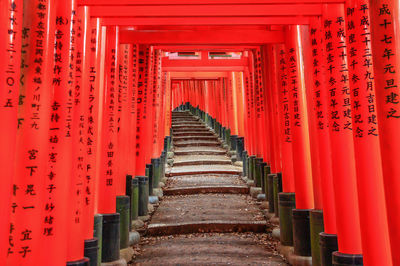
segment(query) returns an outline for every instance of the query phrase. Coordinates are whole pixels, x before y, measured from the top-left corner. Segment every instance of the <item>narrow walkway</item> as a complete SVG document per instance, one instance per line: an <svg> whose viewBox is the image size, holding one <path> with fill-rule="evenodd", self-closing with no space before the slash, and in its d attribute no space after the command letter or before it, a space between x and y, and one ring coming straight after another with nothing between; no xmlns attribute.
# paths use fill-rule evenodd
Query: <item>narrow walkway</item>
<svg viewBox="0 0 400 266"><path fill-rule="evenodd" d="M174 156L172 169L170 169L168 181L164 189L164 197L147 226L146 235L136 249L135 264L142 265L208 265L212 264L237 265L287 265L285 261L276 253L275 248L276 244L270 235L270 225L266 221L257 203L249 194L249 189L241 178L242 168L232 165L231 161L217 136L195 117L187 112L174 112L172 118Z"/></svg>

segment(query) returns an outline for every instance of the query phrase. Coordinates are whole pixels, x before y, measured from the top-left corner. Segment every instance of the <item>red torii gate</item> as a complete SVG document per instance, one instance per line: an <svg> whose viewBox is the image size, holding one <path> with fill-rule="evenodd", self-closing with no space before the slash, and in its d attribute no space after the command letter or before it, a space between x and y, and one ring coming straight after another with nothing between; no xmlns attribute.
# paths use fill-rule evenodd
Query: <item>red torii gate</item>
<svg viewBox="0 0 400 266"><path fill-rule="evenodd" d="M333 196L329 192L326 198L334 199L337 211L335 225L328 228L329 234L337 234L339 238L339 250L343 255L350 254L357 258L364 251L364 261L375 266L376 262L391 265L386 232L374 232L374 226L385 227L386 219L383 198L383 181L385 185L388 210L391 247L397 247L400 240L397 211L400 203L398 181L399 171L396 160L399 156L397 136L398 130L396 102L398 95L397 81L398 75L397 37L398 33L398 6L392 1L371 1L372 40L363 47L361 36L349 37L353 28L345 28L345 21L361 19L366 13L344 12L344 1L326 0L250 0L194 0L189 2L185 0L122 0L117 2L109 0L83 0L67 2L81 17L84 11L76 6L88 6L91 18L101 18L101 24L93 24L91 29L98 33L93 38L99 45L96 52L101 55L94 64L106 66L103 70L98 67L98 79L107 79L97 89L112 104L115 68L121 63L119 44L133 44L132 60L137 60L154 79L147 81L140 72L136 78L151 88L150 97L138 110L149 112L145 127L150 128L161 110L150 106L153 101L163 104L156 96L162 82L180 78L171 73L164 76L160 70L175 72L192 71L187 77L192 78L200 75L195 71L208 72L243 72L244 94L246 114L244 121L245 126L246 148L253 155L257 155L283 172L284 178L291 175L285 167L294 161L296 166L293 178L295 185L284 186L284 192L296 192L299 206L303 209L320 208L329 211L334 211L318 199L310 204L310 175L304 162L309 163L305 149L309 149L304 131L310 126L310 135L318 138L318 142L311 141L313 151L318 151L320 160L331 160L324 152L325 144L333 148L334 160L333 182L319 182L326 176L313 170L314 181L322 184L321 192L314 183L314 198L320 199L318 193L330 191L326 186L334 186ZM349 109L354 113L358 110L346 95L354 94L358 89L354 75L372 77L372 69L357 68L351 76L344 77L338 70L346 64L345 56L354 57L353 62L361 64L359 55L346 55L346 45L335 47L347 43L357 42L355 48L372 50L367 56L374 56L374 68L377 91L376 101L368 102L368 111L359 113L363 120L348 116ZM357 176L355 169L380 158L371 153L367 155L346 153L343 149L356 143L355 149L368 152L367 145L373 145L375 151L379 151L377 138L364 138L365 144L355 142L353 132L338 133L327 130L319 131L320 122L329 123L331 129L341 125L345 127L351 120L354 124L376 119L376 113L379 117L380 138L383 160L383 180L370 176ZM178 48L193 50L198 44L203 51L239 49L250 53L250 63L246 60L209 60L173 62L160 56L160 51L171 51ZM8 43L9 47L18 46L21 38L21 26L5 18L17 16L22 18L22 1L2 1L4 25L2 39L11 26L16 37ZM0 96L2 100L11 97L16 103L18 84L9 83L11 76L4 67L2 76L7 82L9 93ZM278 147L270 147L266 140L278 140L277 136L259 133L268 123L269 132L273 129L292 139L282 139ZM301 108L296 108L303 97L321 110L308 113ZM265 107L263 100L272 98L271 106L283 106L278 112L278 122L271 115L274 109L258 110ZM49 16L59 15L76 16L69 11L61 9L56 12L50 9L55 1L48 1L44 4L48 9ZM310 25L316 30L294 28L266 27L260 30L259 25ZM11 126L4 131L5 145L14 142L15 129ZM10 121L16 117L16 106L10 109L2 108L0 114ZM347 1L345 8L359 10L369 1ZM229 126L231 121L225 108L218 118L224 126ZM13 150L10 146L9 153L1 158L5 166L13 164ZM275 150L284 145L293 149L293 156L280 154ZM366 206L380 210L377 219L370 219ZM310 85L311 75L307 68L317 74L320 68L326 71L323 76L313 77L314 83ZM342 95L334 94L335 83L344 78L340 88L345 91ZM156 154L161 153L160 137L169 132L157 132ZM322 100L317 83L331 90ZM118 114L104 113L104 122L117 118ZM8 56L6 61L14 64L21 54L16 51L16 57ZM219 74L212 74L210 78L219 78L221 85L228 78ZM11 183L4 185L5 195L11 195ZM222 92L215 88L214 96L221 102ZM270 91L266 86L265 71L270 75ZM394 266L400 261L399 254L393 253ZM170 29L155 29L150 27L159 25L170 26ZM97 141L115 137L104 133ZM108 154L102 154L105 166L109 161ZM312 88L313 95L305 93L304 87ZM112 153L111 141L103 144ZM126 65L128 74L134 76L134 70ZM343 101L346 106L336 108L337 101ZM10 202L4 202L3 210L9 210ZM116 212L112 205L103 212ZM199 27L194 30L182 28L189 25ZM330 144L321 135L330 134ZM12 172L7 172L7 182L11 180ZM351 184L351 191L345 191L346 184ZM306 71L302 73L301 61L305 64ZM10 3L21 9L9 9ZM146 154L145 161L149 160L153 154ZM4 220L4 229L9 227L8 221ZM47 32L47 37L52 38L54 32ZM261 67L261 61L272 63ZM327 120L321 119L321 115L330 116ZM306 43L308 38L318 44ZM150 144L154 136L144 141ZM367 243L377 243L375 247L370 247ZM84 19L88 21L89 15L85 12ZM365 207L358 206L357 198ZM47 58L47 67L53 64ZM251 26L247 29L240 29L244 25ZM55 23L47 27L52 31ZM9 246L2 246L2 250L8 250ZM40 259L38 254L33 251L35 258ZM115 180L104 176L105 181ZM262 148L256 145L261 140ZM88 51L85 46L80 51ZM348 48L347 53L355 52ZM360 212L360 221L356 218Z"/></svg>

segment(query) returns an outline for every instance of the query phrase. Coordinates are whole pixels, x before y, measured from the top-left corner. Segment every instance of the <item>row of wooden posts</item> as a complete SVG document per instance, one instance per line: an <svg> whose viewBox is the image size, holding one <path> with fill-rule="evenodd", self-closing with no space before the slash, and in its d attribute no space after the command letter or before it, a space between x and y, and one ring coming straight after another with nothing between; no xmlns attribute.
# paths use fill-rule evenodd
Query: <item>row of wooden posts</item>
<svg viewBox="0 0 400 266"><path fill-rule="evenodd" d="M0 24L1 84L0 97L1 137L0 168L3 172L0 208L0 265L7 265L87 265L91 258L91 265L119 259L119 249L127 246L130 220L147 214L148 197L152 187L157 188L164 172L171 120L171 95L169 73L161 73L161 52L148 45L119 43L118 27L103 27L98 19L90 18L88 7L77 7L75 1L34 0L22 1L7 0L0 2Z"/></svg>
<svg viewBox="0 0 400 266"><path fill-rule="evenodd" d="M214 81L178 81L172 82L173 97L178 98L179 104L194 106L217 121L217 126L232 130L232 134L244 138L244 156L238 155L249 168L244 171L253 179L254 167L264 162L270 170L263 172L281 175L283 193L279 194L282 203L295 208L287 213L290 217L281 222L281 245L294 245L295 255L306 256L312 255L317 266L323 259L323 266L334 261L336 265L396 265L400 263L399 255L396 251L400 239L398 213L400 207L398 149L399 142L395 136L400 128L398 111L399 97L397 55L400 43L396 42L398 20L395 6L389 3L369 6L366 0L362 5L330 5L324 16L314 21L309 27L289 26L286 31L286 42L282 44L267 45L249 52L249 66L244 72L225 79ZM320 241L326 252L321 260L318 245ZM257 185L268 184L268 177L265 182L257 180ZM238 80L243 82L243 87L235 84ZM296 237L302 237L301 241L296 242Z"/></svg>
<svg viewBox="0 0 400 266"><path fill-rule="evenodd" d="M243 72L228 71L227 77L204 80L173 80L168 72L162 72L162 52L150 45L119 43L119 26L102 26L100 19L90 18L88 7L76 7L75 1L33 0L9 0L0 2L0 52L2 60L0 74L1 159L0 167L3 171L0 208L0 261L10 265L63 265L66 261L88 263L84 258L84 240L93 240L94 214L101 214L117 224L117 198L126 203L127 186L126 175L146 186L146 165L164 164L170 139L171 111L176 108L189 109L200 116L220 134L237 136L238 158L244 162L244 173L268 194L271 188L267 173L277 174L282 180L279 209L286 204L280 213L282 246L294 245L295 255L318 257L319 251L306 248L308 231L314 247L320 233L324 248L337 241L336 264L400 265L400 256L396 250L400 243L400 163L400 139L398 41L399 11L393 1L371 1L358 1L327 5L322 17L316 17L310 26L285 26L285 43L265 45L243 52L249 63ZM323 214L323 227L315 227ZM104 262L117 256L105 255ZM114 254L116 249L114 244L109 251Z"/></svg>

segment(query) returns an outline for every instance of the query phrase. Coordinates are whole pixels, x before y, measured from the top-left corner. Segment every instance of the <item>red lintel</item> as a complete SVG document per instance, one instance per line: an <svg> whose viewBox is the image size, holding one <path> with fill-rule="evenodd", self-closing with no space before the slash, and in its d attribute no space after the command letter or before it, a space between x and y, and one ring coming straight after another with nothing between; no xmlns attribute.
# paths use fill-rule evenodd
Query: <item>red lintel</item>
<svg viewBox="0 0 400 266"><path fill-rule="evenodd" d="M246 67L242 66L216 66L196 67L191 67L185 66L183 67L163 67L163 71L168 72L223 72L230 71L239 72L244 71Z"/></svg>
<svg viewBox="0 0 400 266"><path fill-rule="evenodd" d="M156 17L152 18L146 17L137 17L133 18L129 17L115 18L116 17L102 19L102 24L105 25L134 26L141 26L162 25L166 26L185 25L206 25L230 25L228 26L237 25L304 25L309 24L309 16L303 16L299 17L291 16L276 16L272 17L193 17L189 18L185 17Z"/></svg>
<svg viewBox="0 0 400 266"><path fill-rule="evenodd" d="M91 17L205 17L211 16L215 17L222 16L256 16L260 17L265 16L306 16L321 15L322 11L322 4L262 4L246 5L243 4L239 5L194 5L188 6L184 5L146 6L92 6L90 11Z"/></svg>
<svg viewBox="0 0 400 266"><path fill-rule="evenodd" d="M171 72L170 74L170 78L173 79L183 79L187 78L196 79L210 79L222 77L227 77L229 72Z"/></svg>
<svg viewBox="0 0 400 266"><path fill-rule="evenodd" d="M210 5L217 4L282 4L311 3L344 3L344 0L121 0L117 1L113 0L78 0L78 5L89 5L94 6L105 5L112 6L121 5L125 6L134 5L193 5L200 4L204 5L206 4Z"/></svg>
<svg viewBox="0 0 400 266"><path fill-rule="evenodd" d="M282 31L245 30L230 30L208 31L165 31L155 32L137 31L134 30L130 31L120 31L120 43L134 43L158 45L171 44L180 45L185 44L189 45L198 44L208 45L213 44L235 44L240 45L274 43L282 43L284 40L284 36Z"/></svg>

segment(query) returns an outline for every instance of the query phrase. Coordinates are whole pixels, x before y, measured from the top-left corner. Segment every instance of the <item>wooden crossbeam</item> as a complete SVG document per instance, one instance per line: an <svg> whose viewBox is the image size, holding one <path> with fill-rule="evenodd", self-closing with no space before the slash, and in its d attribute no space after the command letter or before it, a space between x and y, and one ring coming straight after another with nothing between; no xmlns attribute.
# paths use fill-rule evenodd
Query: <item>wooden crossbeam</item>
<svg viewBox="0 0 400 266"><path fill-rule="evenodd" d="M239 72L243 71L247 68L243 66L216 66L196 67L190 67L184 66L186 67L163 67L163 71L168 72L225 72L230 71Z"/></svg>
<svg viewBox="0 0 400 266"><path fill-rule="evenodd" d="M251 49L257 48L257 46L253 46L247 45L248 46L226 45L156 45L155 44L154 49L159 49L163 51L170 52L174 52L195 51L217 51L236 52L243 51Z"/></svg>
<svg viewBox="0 0 400 266"><path fill-rule="evenodd" d="M146 31L137 31L134 30L130 31L120 31L120 43L130 43L151 44L155 45L172 44L179 45L183 44L192 45L194 44L199 45L218 44L223 45L229 44L244 45L250 44L281 43L284 41L284 35L282 31L246 30L222 30L214 31L210 30L200 31L154 31L150 32Z"/></svg>
<svg viewBox="0 0 400 266"><path fill-rule="evenodd" d="M90 10L91 16L96 17L204 17L235 16L256 16L260 17L267 16L312 16L321 15L322 11L322 4L261 4L247 5L243 4L233 5L220 5L192 5L188 6L184 5L159 5L154 6L150 5L142 6L92 6Z"/></svg>
<svg viewBox="0 0 400 266"><path fill-rule="evenodd" d="M114 6L145 5L194 5L199 4L203 5L224 4L285 4L308 3L312 3L310 4L319 3L343 3L345 0L121 0L117 1L113 0L78 0L78 5L103 6L101 5Z"/></svg>
<svg viewBox="0 0 400 266"><path fill-rule="evenodd" d="M310 23L310 16L285 16L263 17L244 17L193 17L189 18L185 17L134 17L136 18L128 17L107 17L102 19L102 25L139 26L157 26L155 25L174 26L183 25L192 26L229 25L229 26L238 25L305 25Z"/></svg>
<svg viewBox="0 0 400 266"><path fill-rule="evenodd" d="M228 72L185 72L181 71L183 72L171 72L170 74L170 78L173 79L185 79L189 78L194 79L210 79L222 77L226 77L228 76Z"/></svg>

